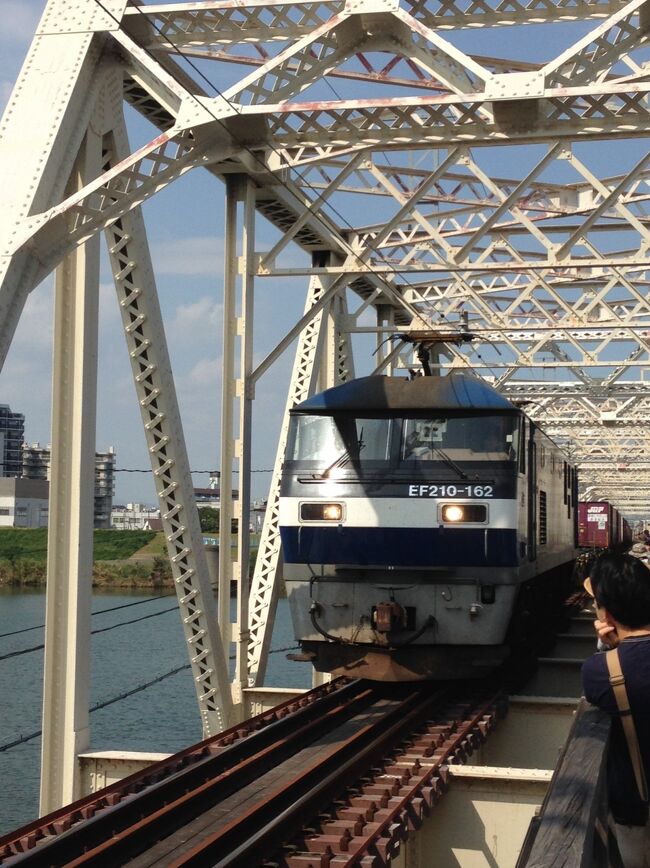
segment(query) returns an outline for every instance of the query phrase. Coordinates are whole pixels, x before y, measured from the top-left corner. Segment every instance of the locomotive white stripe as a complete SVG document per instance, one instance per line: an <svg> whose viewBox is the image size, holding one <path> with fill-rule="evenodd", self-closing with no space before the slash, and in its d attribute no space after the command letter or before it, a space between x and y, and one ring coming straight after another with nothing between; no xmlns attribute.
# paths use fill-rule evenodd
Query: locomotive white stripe
<svg viewBox="0 0 650 868"><path fill-rule="evenodd" d="M330 502L344 504L344 516L341 524L354 527L421 528L440 526L438 504L478 504L486 506L488 513L487 523L445 524L449 527L456 526L460 527L516 529L518 505L515 499L423 498L342 498L333 496L330 500L310 498L281 497L279 507L279 524L286 527L305 526L334 526L337 522L306 522L299 519L301 503Z"/></svg>

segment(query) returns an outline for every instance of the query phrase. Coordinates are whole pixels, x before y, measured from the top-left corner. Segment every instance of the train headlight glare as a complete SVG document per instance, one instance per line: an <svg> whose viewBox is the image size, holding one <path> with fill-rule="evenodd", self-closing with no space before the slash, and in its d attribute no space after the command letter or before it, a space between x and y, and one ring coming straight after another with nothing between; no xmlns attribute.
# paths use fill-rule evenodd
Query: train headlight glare
<svg viewBox="0 0 650 868"><path fill-rule="evenodd" d="M447 505L442 507L442 520L448 522L458 522L463 520L464 516L464 510L462 506L457 505Z"/></svg>
<svg viewBox="0 0 650 868"><path fill-rule="evenodd" d="M300 518L304 521L341 521L343 517L343 505L339 503L317 502L319 503L302 503L300 506Z"/></svg>
<svg viewBox="0 0 650 868"><path fill-rule="evenodd" d="M451 524L458 523L485 523L487 520L487 506L483 504L468 504L449 503L440 505L440 518L442 522Z"/></svg>

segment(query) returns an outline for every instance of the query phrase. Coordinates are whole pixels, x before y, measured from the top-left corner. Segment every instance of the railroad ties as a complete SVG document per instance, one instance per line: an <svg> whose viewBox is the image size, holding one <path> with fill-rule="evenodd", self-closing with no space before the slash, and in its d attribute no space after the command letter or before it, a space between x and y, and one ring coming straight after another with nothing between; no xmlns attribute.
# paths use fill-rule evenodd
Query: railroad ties
<svg viewBox="0 0 650 868"><path fill-rule="evenodd" d="M118 865L128 861L135 868L151 865L288 866L292 868L351 865L376 866L389 864L410 832L416 829L446 789L447 765L462 762L482 743L506 708L506 698L497 688L444 687L436 690L430 684L386 685L339 680L207 741L0 839L0 865Z"/></svg>
<svg viewBox="0 0 650 868"><path fill-rule="evenodd" d="M580 661L595 646L591 616L582 612L556 641L555 655L541 658L534 675L524 660L513 654L512 667L481 683L383 684L342 679L304 694L37 821L0 839L0 865L69 865L192 866L205 865L277 868L383 868L413 846L470 846L472 820L464 807L473 792L481 791L478 798L507 802L506 787L546 787L577 703L576 687ZM579 866L585 853L594 850L593 865L607 865L612 855L611 842L597 832L607 826L600 806L606 730L595 732L592 712L578 716L538 816L531 807L529 835L506 817L482 832L498 842L499 864L524 866L553 864L554 852L572 853L577 859L565 864ZM591 760L578 776L571 758L586 753ZM451 829L443 817L448 809L460 817ZM451 792L440 809L424 822L449 787ZM487 741L509 705L510 716ZM541 765L530 769L534 743ZM581 790L577 805L573 793L579 777ZM403 843L423 825L416 841ZM518 697L516 684L526 686Z"/></svg>

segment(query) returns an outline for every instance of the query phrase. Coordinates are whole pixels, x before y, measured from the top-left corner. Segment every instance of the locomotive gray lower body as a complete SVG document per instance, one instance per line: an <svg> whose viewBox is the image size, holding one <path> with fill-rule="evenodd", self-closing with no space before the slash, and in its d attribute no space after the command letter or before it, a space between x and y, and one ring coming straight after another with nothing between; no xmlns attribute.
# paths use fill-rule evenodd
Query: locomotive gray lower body
<svg viewBox="0 0 650 868"><path fill-rule="evenodd" d="M483 585L480 578L433 575L427 571L396 575L382 570L367 570L360 574L331 565L324 567L321 577L303 580L294 566L285 567L285 579L294 625L302 646L318 671L390 681L468 677L496 667L507 654L506 637L518 589L516 584ZM493 573L488 580L494 584Z"/></svg>
<svg viewBox="0 0 650 868"><path fill-rule="evenodd" d="M487 506L490 524L458 527L432 526L430 519L439 505L429 500L425 507L413 500L339 500L345 513L345 524L295 524L299 500L283 497L279 511L285 561L284 575L295 631L304 653L318 671L383 680L406 680L474 677L497 667L507 655L522 586L541 581L570 558L572 551L548 550L528 560L526 544L517 528L517 502L513 499L491 500ZM458 499L458 506L467 505L467 500Z"/></svg>

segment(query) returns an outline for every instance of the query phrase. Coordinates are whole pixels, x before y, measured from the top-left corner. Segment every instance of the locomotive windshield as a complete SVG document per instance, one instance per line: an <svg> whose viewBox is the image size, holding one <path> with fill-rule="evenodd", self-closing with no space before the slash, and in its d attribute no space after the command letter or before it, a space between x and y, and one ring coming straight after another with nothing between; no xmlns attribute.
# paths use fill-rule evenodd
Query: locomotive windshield
<svg viewBox="0 0 650 868"><path fill-rule="evenodd" d="M296 415L292 419L287 456L289 461L305 464L311 469L322 472L354 467L357 471L378 470L387 466L410 468L417 462L482 461L515 461L517 456L517 434L518 418L514 415L484 415L445 417L427 419L402 417L378 418L364 418L343 414L332 416Z"/></svg>
<svg viewBox="0 0 650 868"><path fill-rule="evenodd" d="M402 460L436 461L440 459L440 452L443 451L458 460L514 460L516 456L516 433L517 419L512 416L477 416L472 417L455 417L428 419L403 419Z"/></svg>
<svg viewBox="0 0 650 868"><path fill-rule="evenodd" d="M338 418L327 416L300 416L293 419L293 446L291 458L295 461L317 462L326 466L335 461L342 453L346 453L351 459L365 461L388 461L390 457L390 430L393 420L385 419Z"/></svg>

